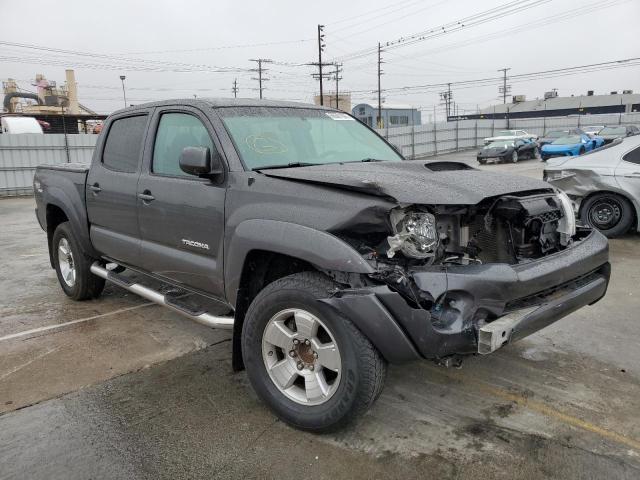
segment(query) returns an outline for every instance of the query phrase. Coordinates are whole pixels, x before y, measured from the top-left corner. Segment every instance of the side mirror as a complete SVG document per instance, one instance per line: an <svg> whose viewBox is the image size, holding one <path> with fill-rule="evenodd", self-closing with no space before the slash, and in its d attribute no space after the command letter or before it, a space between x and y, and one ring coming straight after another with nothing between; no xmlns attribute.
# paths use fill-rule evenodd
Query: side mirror
<svg viewBox="0 0 640 480"><path fill-rule="evenodd" d="M206 147L185 147L182 151L179 160L180 169L187 174L198 176L206 176L219 174L223 172L220 156L216 153L212 159L210 149Z"/></svg>

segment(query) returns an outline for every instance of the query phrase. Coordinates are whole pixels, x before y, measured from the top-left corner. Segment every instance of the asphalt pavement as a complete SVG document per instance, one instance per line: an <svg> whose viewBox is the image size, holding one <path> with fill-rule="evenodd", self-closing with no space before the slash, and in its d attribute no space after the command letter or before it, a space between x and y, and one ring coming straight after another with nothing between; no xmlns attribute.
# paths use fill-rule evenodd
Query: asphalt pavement
<svg viewBox="0 0 640 480"><path fill-rule="evenodd" d="M313 435L296 431L277 421L251 390L245 374L231 372L229 333L207 329L109 284L100 299L78 303L65 298L47 261L46 238L33 215L33 198L0 200L0 479L178 478L309 478L604 479L636 479L640 477L640 340L638 326L640 306L640 276L639 235L632 235L611 241L612 279L607 296L598 304L583 309L532 336L488 356L466 359L461 369L447 369L424 361L390 368L386 388L377 403L361 421L334 435ZM542 164L535 161L481 167L541 178ZM473 152L442 157L475 164Z"/></svg>

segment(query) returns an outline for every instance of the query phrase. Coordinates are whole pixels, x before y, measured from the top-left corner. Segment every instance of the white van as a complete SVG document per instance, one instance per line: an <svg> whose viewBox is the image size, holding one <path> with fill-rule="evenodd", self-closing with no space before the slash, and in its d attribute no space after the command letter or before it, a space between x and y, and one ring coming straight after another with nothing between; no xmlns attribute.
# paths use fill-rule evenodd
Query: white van
<svg viewBox="0 0 640 480"><path fill-rule="evenodd" d="M35 118L31 117L4 116L0 118L0 131L4 134L22 134L26 133L33 134L44 134L41 126Z"/></svg>

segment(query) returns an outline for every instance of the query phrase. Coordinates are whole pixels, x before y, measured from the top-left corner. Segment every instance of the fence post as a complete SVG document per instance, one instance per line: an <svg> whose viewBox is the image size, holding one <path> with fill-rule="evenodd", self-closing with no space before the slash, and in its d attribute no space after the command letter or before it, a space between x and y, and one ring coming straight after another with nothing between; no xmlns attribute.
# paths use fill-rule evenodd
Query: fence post
<svg viewBox="0 0 640 480"><path fill-rule="evenodd" d="M415 159L415 126L416 125L412 124L411 131L411 152L412 150L411 156L412 160Z"/></svg>
<svg viewBox="0 0 640 480"><path fill-rule="evenodd" d="M460 121L456 120L456 152L459 151L459 122Z"/></svg>
<svg viewBox="0 0 640 480"><path fill-rule="evenodd" d="M475 126L474 143L474 147L477 147L479 142L478 141L478 119L476 119Z"/></svg>
<svg viewBox="0 0 640 480"><path fill-rule="evenodd" d="M70 153L68 140L67 133L65 117L64 107L62 107L62 115L63 129L65 145L65 149L66 153L67 163L70 163Z"/></svg>
<svg viewBox="0 0 640 480"><path fill-rule="evenodd" d="M434 156L437 156L438 152L437 147L437 122L434 121L433 129L434 147Z"/></svg>

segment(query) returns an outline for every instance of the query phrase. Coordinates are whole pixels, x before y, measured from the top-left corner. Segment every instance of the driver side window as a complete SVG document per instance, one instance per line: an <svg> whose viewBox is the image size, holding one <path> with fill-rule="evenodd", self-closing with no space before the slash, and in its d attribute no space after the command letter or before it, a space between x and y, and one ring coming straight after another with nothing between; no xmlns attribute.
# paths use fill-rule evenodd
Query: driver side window
<svg viewBox="0 0 640 480"><path fill-rule="evenodd" d="M154 146L152 165L152 171L157 174L175 176L194 177L180 170L179 161L182 150L186 147L208 147L213 157L215 148L210 136L202 122L195 116L184 113L166 113L161 115L156 135Z"/></svg>

